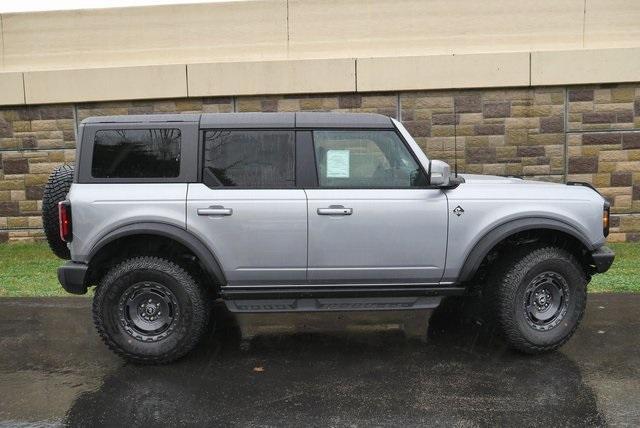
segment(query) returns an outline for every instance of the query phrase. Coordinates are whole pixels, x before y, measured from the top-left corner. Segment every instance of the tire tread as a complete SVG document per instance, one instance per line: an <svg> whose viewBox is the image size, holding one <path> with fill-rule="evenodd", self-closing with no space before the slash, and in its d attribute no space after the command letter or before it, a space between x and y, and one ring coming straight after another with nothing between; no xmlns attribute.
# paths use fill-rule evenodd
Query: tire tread
<svg viewBox="0 0 640 428"><path fill-rule="evenodd" d="M583 286L587 283L586 276L575 257L565 250L554 246L539 246L518 249L494 268L489 282L491 286L489 291L496 302L497 323L507 342L514 348L522 352L530 354L537 354L555 350L565 344L572 336L579 326L586 306L586 286L578 287L575 293L584 293L584 298L578 300L582 305L575 309L579 311L577 320L570 330L557 342L547 345L539 345L531 342L520 332L516 320L511 316L512 306L520 284L531 267L550 259L560 259L576 267L583 277Z"/></svg>
<svg viewBox="0 0 640 428"><path fill-rule="evenodd" d="M208 320L209 306L205 291L193 278L188 272L174 262L158 257L143 256L128 259L113 267L103 278L96 290L93 305L93 320L100 336L109 349L128 361L141 364L165 364L183 357L197 345L204 334ZM142 356L131 352L119 345L104 328L102 305L110 284L126 274L139 269L151 269L158 270L175 278L182 286L190 297L191 328L187 328L187 333L180 344L161 354L150 356ZM184 312L184 307L180 309Z"/></svg>
<svg viewBox="0 0 640 428"><path fill-rule="evenodd" d="M58 213L58 203L65 200L73 181L74 169L72 165L64 164L55 169L49 177L43 192L42 211L42 221L43 227L47 241L53 253L60 258L67 260L71 258L70 251L65 242L61 240L60 235Z"/></svg>

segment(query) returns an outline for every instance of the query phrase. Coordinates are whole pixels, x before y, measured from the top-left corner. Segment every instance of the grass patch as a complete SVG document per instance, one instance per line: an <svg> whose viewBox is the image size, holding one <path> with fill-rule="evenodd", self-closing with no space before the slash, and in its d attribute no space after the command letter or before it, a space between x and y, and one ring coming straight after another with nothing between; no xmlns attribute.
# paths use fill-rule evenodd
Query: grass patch
<svg viewBox="0 0 640 428"><path fill-rule="evenodd" d="M64 263L52 253L46 243L18 243L14 244L0 244L0 297L54 296L71 296L62 289L57 280L57 267ZM640 292L640 243L619 243L610 245L616 253L616 259L612 267L607 273L594 276L589 287L589 292Z"/></svg>
<svg viewBox="0 0 640 428"><path fill-rule="evenodd" d="M610 270L603 274L595 275L589 285L589 292L640 292L640 243L616 243L608 245L615 251L616 255L614 262Z"/></svg>
<svg viewBox="0 0 640 428"><path fill-rule="evenodd" d="M57 280L57 269L64 261L56 257L51 251L46 243L17 243L13 244L0 244L0 296L18 297L35 296L70 296L62 288Z"/></svg>

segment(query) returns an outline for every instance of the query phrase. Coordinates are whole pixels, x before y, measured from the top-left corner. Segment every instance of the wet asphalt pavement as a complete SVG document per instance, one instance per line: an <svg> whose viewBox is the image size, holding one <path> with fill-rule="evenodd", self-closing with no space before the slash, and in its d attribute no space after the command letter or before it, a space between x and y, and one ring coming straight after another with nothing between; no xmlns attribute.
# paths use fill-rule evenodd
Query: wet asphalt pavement
<svg viewBox="0 0 640 428"><path fill-rule="evenodd" d="M0 299L0 425L145 426L169 425L248 426L413 426L417 425L474 426L500 425L513 426L639 426L640 418L640 295L590 295L586 317L573 339L558 352L540 356L524 356L510 351L468 303L449 299L434 312L325 314L315 315L253 315L238 319L218 309L213 331L195 353L169 366L148 367L126 364L111 353L98 338L90 319L89 298L31 299Z"/></svg>

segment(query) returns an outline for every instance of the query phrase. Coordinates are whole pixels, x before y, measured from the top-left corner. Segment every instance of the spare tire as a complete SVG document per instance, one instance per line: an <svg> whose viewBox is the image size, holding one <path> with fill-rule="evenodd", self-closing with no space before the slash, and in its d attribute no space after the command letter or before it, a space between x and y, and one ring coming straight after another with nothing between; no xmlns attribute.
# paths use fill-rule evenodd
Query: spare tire
<svg viewBox="0 0 640 428"><path fill-rule="evenodd" d="M42 209L42 219L44 231L49 245L55 255L63 259L71 259L70 251L65 242L61 239L60 235L58 213L58 203L65 200L72 183L74 174L74 170L72 166L66 164L58 167L52 172L45 187L43 194Z"/></svg>

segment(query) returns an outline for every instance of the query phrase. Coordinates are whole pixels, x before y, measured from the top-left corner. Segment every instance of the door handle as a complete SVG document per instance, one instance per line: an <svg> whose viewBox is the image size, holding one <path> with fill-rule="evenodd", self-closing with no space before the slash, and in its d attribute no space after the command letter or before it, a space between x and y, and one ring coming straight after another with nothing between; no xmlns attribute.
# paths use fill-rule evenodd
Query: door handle
<svg viewBox="0 0 640 428"><path fill-rule="evenodd" d="M222 206L211 206L207 208L201 208L197 209L197 214L201 216L228 216L232 215L233 211L231 208L226 208Z"/></svg>
<svg viewBox="0 0 640 428"><path fill-rule="evenodd" d="M333 205L327 208L317 208L317 215L339 215L341 216L352 215L354 209L350 208L346 208L340 205Z"/></svg>

